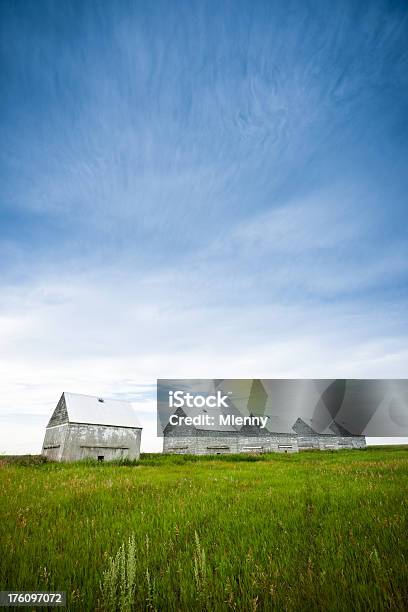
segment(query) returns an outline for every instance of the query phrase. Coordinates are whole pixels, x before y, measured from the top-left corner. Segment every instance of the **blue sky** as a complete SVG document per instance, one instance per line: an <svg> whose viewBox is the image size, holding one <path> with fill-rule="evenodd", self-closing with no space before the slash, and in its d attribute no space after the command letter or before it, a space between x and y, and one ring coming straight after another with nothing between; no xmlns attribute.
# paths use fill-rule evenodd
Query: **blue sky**
<svg viewBox="0 0 408 612"><path fill-rule="evenodd" d="M154 420L153 386L157 377L407 377L407 303L408 257L406 197L408 190L408 12L405 2L60 2L0 0L0 20L0 186L0 413L3 423L0 451L14 449L9 432L24 421L28 432L24 444L34 451L41 442L43 424L62 390L126 396L136 400L146 423Z"/></svg>

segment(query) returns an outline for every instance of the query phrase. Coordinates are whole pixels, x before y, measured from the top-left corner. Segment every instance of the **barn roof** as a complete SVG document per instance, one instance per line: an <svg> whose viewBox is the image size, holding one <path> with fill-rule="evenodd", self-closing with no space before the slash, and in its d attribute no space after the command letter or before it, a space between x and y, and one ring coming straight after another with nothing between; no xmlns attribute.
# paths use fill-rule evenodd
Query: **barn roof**
<svg viewBox="0 0 408 612"><path fill-rule="evenodd" d="M122 400L118 400L108 399L86 395L64 392L61 397L48 425L48 427L68 422L73 423L94 424L124 427L141 428L141 425L130 402Z"/></svg>

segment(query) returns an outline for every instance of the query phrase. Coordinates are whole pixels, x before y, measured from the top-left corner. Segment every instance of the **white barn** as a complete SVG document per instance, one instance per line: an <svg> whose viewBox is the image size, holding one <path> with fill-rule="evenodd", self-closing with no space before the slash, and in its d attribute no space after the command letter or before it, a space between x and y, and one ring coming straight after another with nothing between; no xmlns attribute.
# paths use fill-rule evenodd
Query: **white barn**
<svg viewBox="0 0 408 612"><path fill-rule="evenodd" d="M87 458L91 458L101 461L106 461L118 459L138 459L140 455L140 445L142 428L129 401L107 399L84 395L64 392L61 397L53 413L47 426L42 450L42 454L50 459L57 461L74 461Z"/></svg>

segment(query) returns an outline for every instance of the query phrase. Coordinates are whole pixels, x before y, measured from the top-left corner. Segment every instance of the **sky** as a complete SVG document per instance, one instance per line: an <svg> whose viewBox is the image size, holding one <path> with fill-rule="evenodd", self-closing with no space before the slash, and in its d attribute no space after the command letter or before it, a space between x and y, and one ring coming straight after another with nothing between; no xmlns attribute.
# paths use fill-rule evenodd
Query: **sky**
<svg viewBox="0 0 408 612"><path fill-rule="evenodd" d="M408 250L407 231L408 153L408 10L405 2L315 1L131 1L0 0L0 453L40 452L46 423L63 390L131 400L144 426L142 450L161 450L161 440L155 439L156 411L155 388L157 378L407 378L408 355Z"/></svg>

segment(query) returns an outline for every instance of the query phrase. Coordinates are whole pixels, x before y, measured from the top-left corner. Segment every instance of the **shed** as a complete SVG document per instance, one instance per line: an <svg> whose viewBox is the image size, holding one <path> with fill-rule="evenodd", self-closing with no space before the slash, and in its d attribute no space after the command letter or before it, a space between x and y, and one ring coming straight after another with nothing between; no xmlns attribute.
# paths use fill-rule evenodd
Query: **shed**
<svg viewBox="0 0 408 612"><path fill-rule="evenodd" d="M42 451L43 455L53 460L60 461L73 461L88 458L92 458L101 461L106 461L125 458L134 460L139 458L142 428L130 402L80 394L63 392L47 426Z"/></svg>

